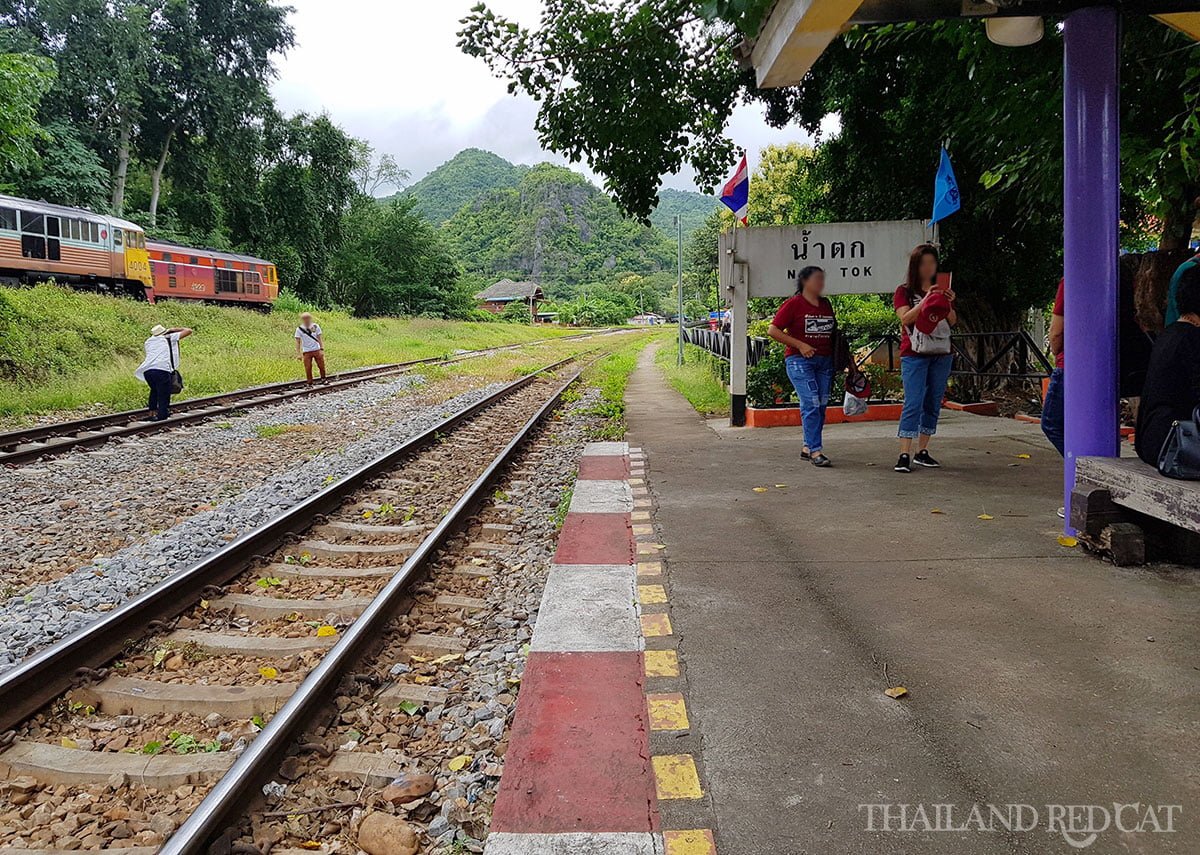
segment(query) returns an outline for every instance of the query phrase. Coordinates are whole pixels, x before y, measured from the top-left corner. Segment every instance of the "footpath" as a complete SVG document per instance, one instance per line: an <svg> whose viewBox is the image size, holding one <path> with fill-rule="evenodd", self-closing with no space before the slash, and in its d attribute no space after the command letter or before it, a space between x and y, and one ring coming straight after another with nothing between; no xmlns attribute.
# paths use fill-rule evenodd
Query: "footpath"
<svg viewBox="0 0 1200 855"><path fill-rule="evenodd" d="M629 442L644 453L648 515L640 532L661 564L661 618L671 629L679 676L672 690L686 705L688 720L679 737L695 747L696 799L713 810L716 848L722 855L828 855L883 852L943 855L1061 852L1195 853L1200 850L1200 777L1195 763L1200 704L1200 574L1176 568L1120 569L1058 542L1061 462L1033 425L948 412L932 449L945 468L896 474L893 426L882 422L828 427L825 447L835 466L822 471L801 460L798 429L732 430L699 417L653 366L653 348L645 350L627 391ZM988 815L989 805L1010 819L1018 806L1014 831ZM908 695L892 698L884 690L901 686Z"/></svg>

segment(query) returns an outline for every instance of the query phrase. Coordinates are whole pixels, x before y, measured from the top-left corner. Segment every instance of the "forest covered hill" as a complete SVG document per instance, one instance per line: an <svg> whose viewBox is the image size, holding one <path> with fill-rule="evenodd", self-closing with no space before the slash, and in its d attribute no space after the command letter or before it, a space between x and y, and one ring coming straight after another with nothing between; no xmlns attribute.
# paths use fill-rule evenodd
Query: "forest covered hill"
<svg viewBox="0 0 1200 855"><path fill-rule="evenodd" d="M475 148L467 148L417 182L401 191L399 195L416 200L416 211L438 226L449 219L464 205L493 190L515 187L528 167L513 164L493 153Z"/></svg>

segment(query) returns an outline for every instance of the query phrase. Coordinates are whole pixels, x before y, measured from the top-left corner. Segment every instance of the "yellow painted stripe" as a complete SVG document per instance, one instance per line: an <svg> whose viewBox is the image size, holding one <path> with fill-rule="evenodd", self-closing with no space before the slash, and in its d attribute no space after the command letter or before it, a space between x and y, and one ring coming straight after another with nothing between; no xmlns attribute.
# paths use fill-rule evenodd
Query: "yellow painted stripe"
<svg viewBox="0 0 1200 855"><path fill-rule="evenodd" d="M694 829L692 830L672 830L663 832L665 847L665 855L716 855L716 848L711 830L705 829Z"/></svg>
<svg viewBox="0 0 1200 855"><path fill-rule="evenodd" d="M647 699L650 728L657 731L682 731L690 728L685 701L682 694L675 693L669 694L648 694Z"/></svg>
<svg viewBox="0 0 1200 855"><path fill-rule="evenodd" d="M644 654L644 669L647 677L678 677L680 673L676 650L647 650Z"/></svg>
<svg viewBox="0 0 1200 855"><path fill-rule="evenodd" d="M640 618L643 636L647 638L668 636L672 635L673 631L668 615L659 613L660 614L642 614Z"/></svg>
<svg viewBox="0 0 1200 855"><path fill-rule="evenodd" d="M651 514L646 511L636 511L631 514L631 520L636 523L651 521Z"/></svg>
<svg viewBox="0 0 1200 855"><path fill-rule="evenodd" d="M637 569L637 575L654 576L661 576L662 572L662 566L661 562L654 561L638 562Z"/></svg>
<svg viewBox="0 0 1200 855"><path fill-rule="evenodd" d="M648 536L653 535L653 526L649 524L636 524L631 527L635 536Z"/></svg>
<svg viewBox="0 0 1200 855"><path fill-rule="evenodd" d="M665 549L665 545L663 544L638 543L637 548L638 555L652 555L656 554L663 549Z"/></svg>
<svg viewBox="0 0 1200 855"><path fill-rule="evenodd" d="M636 487L644 486L645 482L644 478L630 478L629 481L630 485Z"/></svg>
<svg viewBox="0 0 1200 855"><path fill-rule="evenodd" d="M655 756L651 757L655 778L657 795L660 800L687 799L699 799L703 796L694 759L690 754Z"/></svg>
<svg viewBox="0 0 1200 855"><path fill-rule="evenodd" d="M665 589L662 585L638 585L638 598L640 603L644 605L661 604L669 602L667 596Z"/></svg>

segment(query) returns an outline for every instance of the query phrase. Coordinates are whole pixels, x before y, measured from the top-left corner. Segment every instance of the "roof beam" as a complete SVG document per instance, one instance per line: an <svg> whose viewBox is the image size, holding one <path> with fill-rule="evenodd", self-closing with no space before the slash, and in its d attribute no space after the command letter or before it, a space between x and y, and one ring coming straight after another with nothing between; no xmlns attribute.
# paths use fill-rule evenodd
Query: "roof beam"
<svg viewBox="0 0 1200 855"><path fill-rule="evenodd" d="M798 84L825 49L843 30L863 0L780 0L772 11L752 49L751 59L756 71L757 81L759 88L773 88Z"/></svg>

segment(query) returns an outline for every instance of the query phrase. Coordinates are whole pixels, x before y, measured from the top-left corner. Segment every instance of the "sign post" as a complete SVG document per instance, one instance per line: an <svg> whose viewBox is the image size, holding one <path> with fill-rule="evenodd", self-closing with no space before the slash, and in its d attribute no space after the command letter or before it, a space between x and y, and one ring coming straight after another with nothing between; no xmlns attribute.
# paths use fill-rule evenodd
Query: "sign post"
<svg viewBox="0 0 1200 855"><path fill-rule="evenodd" d="M758 227L737 229L721 234L719 272L722 289L730 296L732 307L730 365L731 425L745 425L747 356L748 300L753 297L784 297L793 295L798 288L800 271L807 266L820 266L826 273L826 294L853 294L889 293L905 280L909 255L914 247L928 240L927 226L923 220L849 223L829 223L779 227Z"/></svg>

